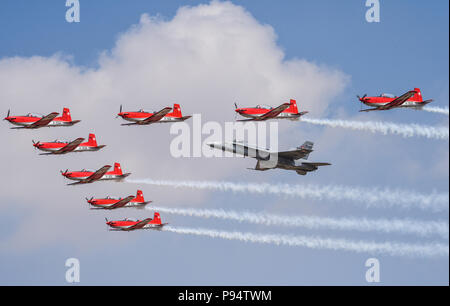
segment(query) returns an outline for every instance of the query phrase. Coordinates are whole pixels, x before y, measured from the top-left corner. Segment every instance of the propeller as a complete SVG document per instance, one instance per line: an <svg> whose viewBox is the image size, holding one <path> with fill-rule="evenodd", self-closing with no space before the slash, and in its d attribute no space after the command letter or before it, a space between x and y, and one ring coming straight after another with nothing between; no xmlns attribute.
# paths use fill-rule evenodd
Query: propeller
<svg viewBox="0 0 450 306"><path fill-rule="evenodd" d="M359 100L364 99L367 95L368 94L364 94L363 97L360 97L358 94L357 97Z"/></svg>
<svg viewBox="0 0 450 306"><path fill-rule="evenodd" d="M122 113L122 105L120 105L119 112L120 113ZM120 116L118 115L117 115L116 118Z"/></svg>
<svg viewBox="0 0 450 306"><path fill-rule="evenodd" d="M359 97L361 96L357 95L358 100L360 100L360 101L364 99L367 95L368 94L364 94L363 97ZM362 102L360 105L360 110L362 110Z"/></svg>
<svg viewBox="0 0 450 306"><path fill-rule="evenodd" d="M41 141L36 142L33 140L32 139L33 146L34 144L35 149L39 146L40 142Z"/></svg>
<svg viewBox="0 0 450 306"><path fill-rule="evenodd" d="M67 174L68 170L67 168L64 172L62 171L60 171L63 176L65 176Z"/></svg>
<svg viewBox="0 0 450 306"><path fill-rule="evenodd" d="M238 106L236 102L234 103L235 109L238 109ZM237 112L235 112L235 119L234 119L236 122L237 118Z"/></svg>
<svg viewBox="0 0 450 306"><path fill-rule="evenodd" d="M8 118L10 115L10 110L9 108L7 114L6 118Z"/></svg>

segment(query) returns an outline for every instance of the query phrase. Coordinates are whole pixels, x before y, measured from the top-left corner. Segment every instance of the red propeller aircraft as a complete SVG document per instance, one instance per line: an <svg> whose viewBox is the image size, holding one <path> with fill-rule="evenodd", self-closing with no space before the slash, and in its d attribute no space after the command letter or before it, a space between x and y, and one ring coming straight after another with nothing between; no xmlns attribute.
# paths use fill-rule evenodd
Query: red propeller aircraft
<svg viewBox="0 0 450 306"><path fill-rule="evenodd" d="M92 206L97 209L114 209L124 207L137 207L142 208L153 201L145 201L142 190L137 190L136 198L131 195L125 198L117 198L109 197L98 199L90 198L92 199L86 199L88 203Z"/></svg>
<svg viewBox="0 0 450 306"><path fill-rule="evenodd" d="M71 126L81 121L82 120L72 120L71 118L70 111L67 107L63 109L63 114L61 117L57 117L59 113L53 112L45 116L37 114L30 113L24 116L10 116L10 110L7 115L8 116L3 119L9 121L11 124L19 126L11 129L35 129L43 127Z"/></svg>
<svg viewBox="0 0 450 306"><path fill-rule="evenodd" d="M155 211L153 219L149 218L142 220L131 220L127 219L115 221L109 221L105 218L106 220L106 224L111 227L110 231L111 230L130 231L140 229L156 229L160 230L164 226L169 223L161 223L160 213L156 212Z"/></svg>
<svg viewBox="0 0 450 306"><path fill-rule="evenodd" d="M357 96L357 97L361 103L374 108L360 110L360 112L376 111L381 110L389 110L389 109L402 107L403 108L409 108L420 109L424 106L433 101L432 99L426 100L424 101L422 97L421 90L418 88L414 88L414 90L408 92L398 97L388 94L382 94L376 97L367 97L367 94L362 97Z"/></svg>
<svg viewBox="0 0 450 306"><path fill-rule="evenodd" d="M142 109L138 111L128 112L122 112L122 106L120 106L120 111L118 115L125 120L133 122L131 123L121 124L124 125L146 125L154 123L171 122L177 122L184 121L190 118L192 116L182 116L181 108L179 104L174 104L172 112L172 107L166 107L161 110L156 112L152 112L146 111Z"/></svg>
<svg viewBox="0 0 450 306"><path fill-rule="evenodd" d="M78 138L73 141L69 142L58 141L50 142L33 142L33 147L48 153L40 153L40 155L65 154L71 152L97 151L107 146L105 145L98 145L96 139L95 134L89 134L89 138L88 142L83 142L85 138Z"/></svg>
<svg viewBox="0 0 450 306"><path fill-rule="evenodd" d="M111 167L110 165L106 165L96 171L82 169L81 171L68 172L68 170L64 171L66 172L61 171L61 174L68 179L78 181L67 185L85 184L90 183L101 180L110 180L121 181L132 173L123 173L121 167L119 163L114 163L114 170L109 172L108 171Z"/></svg>
<svg viewBox="0 0 450 306"><path fill-rule="evenodd" d="M302 116L309 112L306 111L302 112L298 111L296 100L291 99L289 103L285 103L275 108L269 106L259 105L255 107L245 108L239 108L235 102L235 111L242 116L251 119L243 119L237 121L262 121L270 119L283 119L298 120Z"/></svg>

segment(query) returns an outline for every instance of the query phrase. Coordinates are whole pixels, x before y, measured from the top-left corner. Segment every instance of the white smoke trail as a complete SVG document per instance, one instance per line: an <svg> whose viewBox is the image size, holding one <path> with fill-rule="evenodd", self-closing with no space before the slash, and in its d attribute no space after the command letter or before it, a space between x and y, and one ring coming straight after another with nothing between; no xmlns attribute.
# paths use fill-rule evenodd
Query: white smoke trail
<svg viewBox="0 0 450 306"><path fill-rule="evenodd" d="M303 185L281 184L257 183L240 183L213 181L184 181L141 179L126 179L127 183L148 184L158 186L226 191L259 194L266 194L290 196L304 199L309 198L321 200L326 199L336 201L341 201L348 200L358 202L367 207L373 207L386 208L397 207L405 209L414 208L433 212L448 211L449 207L449 194L432 192L428 194L421 194L413 191L403 190L396 190L376 188L370 188L327 185L329 186L319 186L307 184Z"/></svg>
<svg viewBox="0 0 450 306"><path fill-rule="evenodd" d="M162 230L175 233L203 236L207 236L213 238L220 238L230 240L237 240L247 242L280 245L305 247L315 249L322 249L351 251L359 253L380 254L384 254L394 256L423 257L437 257L449 255L449 246L437 243L420 244L416 244L385 242L381 243L360 241L351 241L342 239L330 238L325 238L271 234L258 234L238 232L235 231L231 232L197 228L198 229L177 227L165 226Z"/></svg>
<svg viewBox="0 0 450 306"><path fill-rule="evenodd" d="M364 121L358 121L336 120L324 119L302 118L302 121L305 122L317 125L321 125L333 127L349 128L355 130L362 130L369 131L373 133L379 132L385 135L388 134L397 134L406 137L420 136L432 139L449 140L449 127L437 127L414 124L399 124L386 122Z"/></svg>
<svg viewBox="0 0 450 306"><path fill-rule="evenodd" d="M270 226L275 225L291 227L302 227L310 229L317 229L324 228L336 230L355 230L364 232L373 231L388 233L396 232L404 234L413 234L424 237L436 234L448 239L449 233L449 223L433 221L428 222L404 219L385 219L371 220L364 218L328 218L309 216L286 216L263 213L254 213L246 211L239 212L235 211L227 211L220 209L171 208L157 206L153 206L146 208L160 212L185 216L192 216L204 218L214 218L230 220L234 220L240 222L246 222Z"/></svg>
<svg viewBox="0 0 450 306"><path fill-rule="evenodd" d="M443 114L448 116L449 114L449 108L434 107L430 106L426 106L422 108L424 111L438 113Z"/></svg>

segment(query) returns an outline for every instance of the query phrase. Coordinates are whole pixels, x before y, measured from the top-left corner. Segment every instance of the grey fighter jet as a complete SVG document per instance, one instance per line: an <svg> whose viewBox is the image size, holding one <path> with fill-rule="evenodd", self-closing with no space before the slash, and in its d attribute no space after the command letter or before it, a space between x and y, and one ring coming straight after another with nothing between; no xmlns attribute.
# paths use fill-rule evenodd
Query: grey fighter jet
<svg viewBox="0 0 450 306"><path fill-rule="evenodd" d="M246 157L251 157L257 159L257 163L255 168L248 168L254 170L263 171L277 168L287 170L294 170L300 175L305 175L309 172L316 171L321 166L331 165L330 163L298 161L301 159L307 160L310 154L313 150L313 142L307 141L301 146L289 151L275 152L271 151L268 149L263 149L256 146L252 146L236 140L231 142L214 142L208 143L209 147L236 154Z"/></svg>

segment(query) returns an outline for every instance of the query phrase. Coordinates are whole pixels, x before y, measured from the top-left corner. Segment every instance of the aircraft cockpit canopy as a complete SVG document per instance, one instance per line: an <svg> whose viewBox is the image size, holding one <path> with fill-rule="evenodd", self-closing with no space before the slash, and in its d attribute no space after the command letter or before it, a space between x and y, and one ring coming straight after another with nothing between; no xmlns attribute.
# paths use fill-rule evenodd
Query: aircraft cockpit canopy
<svg viewBox="0 0 450 306"><path fill-rule="evenodd" d="M380 97L389 98L396 98L396 96L392 94L386 93L384 93L380 95Z"/></svg>
<svg viewBox="0 0 450 306"><path fill-rule="evenodd" d="M257 105L256 108L261 109L272 109L272 107L271 106L260 104L262 105Z"/></svg>

